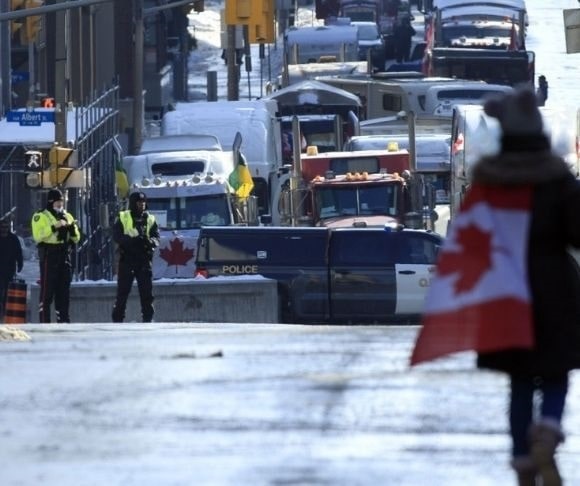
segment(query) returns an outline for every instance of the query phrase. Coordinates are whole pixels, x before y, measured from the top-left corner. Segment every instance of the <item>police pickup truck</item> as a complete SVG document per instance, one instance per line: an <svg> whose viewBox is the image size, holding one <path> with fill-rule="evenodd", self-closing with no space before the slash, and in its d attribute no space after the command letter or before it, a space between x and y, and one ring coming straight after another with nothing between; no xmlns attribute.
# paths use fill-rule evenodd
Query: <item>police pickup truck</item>
<svg viewBox="0 0 580 486"><path fill-rule="evenodd" d="M280 306L280 321L287 323L387 323L403 320L415 322L422 311L425 295L435 268L435 264L442 237L435 233L417 230L372 227L365 228L235 227L202 227L198 243L196 273L207 277L224 276L258 275L277 280Z"/></svg>

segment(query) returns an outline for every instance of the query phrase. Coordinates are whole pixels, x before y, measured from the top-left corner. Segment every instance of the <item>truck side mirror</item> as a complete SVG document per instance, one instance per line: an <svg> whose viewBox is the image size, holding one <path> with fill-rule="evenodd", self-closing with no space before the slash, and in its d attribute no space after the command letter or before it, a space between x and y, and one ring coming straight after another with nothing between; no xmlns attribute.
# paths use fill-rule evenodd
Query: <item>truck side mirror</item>
<svg viewBox="0 0 580 486"><path fill-rule="evenodd" d="M436 191L435 187L431 184L426 184L425 187L425 202L427 207L431 210L435 208L436 204Z"/></svg>
<svg viewBox="0 0 580 486"><path fill-rule="evenodd" d="M405 227L412 229L423 229L423 219L422 214L418 212L413 211L405 213L404 218L404 223Z"/></svg>

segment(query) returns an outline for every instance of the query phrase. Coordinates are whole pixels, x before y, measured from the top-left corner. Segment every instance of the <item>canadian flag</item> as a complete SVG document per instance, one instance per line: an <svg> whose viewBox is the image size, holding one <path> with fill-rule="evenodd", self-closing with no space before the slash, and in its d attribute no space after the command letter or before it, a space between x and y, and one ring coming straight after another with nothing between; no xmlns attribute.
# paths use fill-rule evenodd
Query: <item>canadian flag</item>
<svg viewBox="0 0 580 486"><path fill-rule="evenodd" d="M436 274L427 295L421 328L411 358L411 366L456 352L472 350L482 352L516 348L531 349L534 344L532 315L527 265L527 247L530 221L531 187L507 188L476 185L471 186L455 219L439 256Z"/></svg>

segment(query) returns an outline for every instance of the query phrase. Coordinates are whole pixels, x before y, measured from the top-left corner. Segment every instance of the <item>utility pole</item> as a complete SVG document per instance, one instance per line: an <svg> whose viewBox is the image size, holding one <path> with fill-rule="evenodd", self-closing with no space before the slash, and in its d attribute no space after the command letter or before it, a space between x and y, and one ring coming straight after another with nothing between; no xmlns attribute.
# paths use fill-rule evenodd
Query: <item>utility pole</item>
<svg viewBox="0 0 580 486"><path fill-rule="evenodd" d="M226 51L227 73L228 78L227 81L227 97L228 101L235 101L239 100L239 69L236 62L236 25L227 25L227 46Z"/></svg>
<svg viewBox="0 0 580 486"><path fill-rule="evenodd" d="M67 104L69 99L70 81L70 61L68 47L70 44L70 20L69 9L65 10L60 10L56 12L56 32L61 34L56 36L55 55L55 142L62 147L67 147ZM59 3L65 3L66 0L60 0Z"/></svg>
<svg viewBox="0 0 580 486"><path fill-rule="evenodd" d="M0 116L4 116L5 112L11 109L12 105L11 100L12 96L11 77L11 41L10 26L9 22L0 22L0 108ZM0 0L0 12L4 13L10 11L10 5L9 0Z"/></svg>
<svg viewBox="0 0 580 486"><path fill-rule="evenodd" d="M143 0L133 0L134 32L134 37L133 41L134 47L134 73L133 77L134 89L133 124L133 133L132 154L137 154L141 146L143 138L144 98L143 100L143 76L144 54L143 50L144 38Z"/></svg>

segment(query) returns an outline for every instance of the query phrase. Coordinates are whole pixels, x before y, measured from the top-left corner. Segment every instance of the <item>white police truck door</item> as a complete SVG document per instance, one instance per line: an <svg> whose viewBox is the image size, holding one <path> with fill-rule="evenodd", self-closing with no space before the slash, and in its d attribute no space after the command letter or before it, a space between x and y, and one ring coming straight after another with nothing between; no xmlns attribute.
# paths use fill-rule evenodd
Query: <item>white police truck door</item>
<svg viewBox="0 0 580 486"><path fill-rule="evenodd" d="M397 234L397 262L395 266L397 295L395 312L397 316L422 314L426 295L431 279L435 274L438 249L441 244L440 237L426 232L418 231L405 231Z"/></svg>

